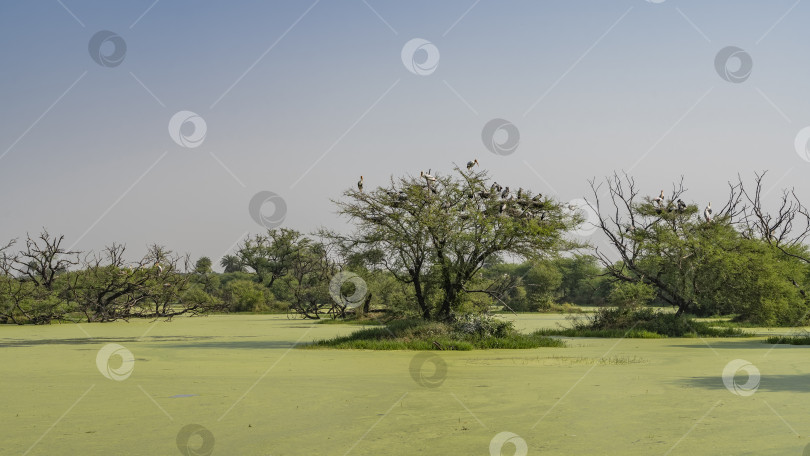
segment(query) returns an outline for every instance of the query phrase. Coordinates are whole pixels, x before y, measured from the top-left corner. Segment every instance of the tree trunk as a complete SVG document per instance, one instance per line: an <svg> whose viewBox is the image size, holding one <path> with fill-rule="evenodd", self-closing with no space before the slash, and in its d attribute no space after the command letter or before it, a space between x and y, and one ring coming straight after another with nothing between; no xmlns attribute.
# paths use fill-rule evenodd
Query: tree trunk
<svg viewBox="0 0 810 456"><path fill-rule="evenodd" d="M421 281L417 273L412 276L415 293L419 307L422 312L422 318L426 320L430 320L431 316L430 309L427 304L423 293Z"/></svg>

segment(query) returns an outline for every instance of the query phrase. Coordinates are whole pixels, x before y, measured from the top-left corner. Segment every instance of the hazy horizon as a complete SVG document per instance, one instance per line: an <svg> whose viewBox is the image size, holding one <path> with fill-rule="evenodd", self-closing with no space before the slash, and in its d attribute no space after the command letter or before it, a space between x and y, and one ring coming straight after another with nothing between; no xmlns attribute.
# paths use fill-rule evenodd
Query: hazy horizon
<svg viewBox="0 0 810 456"><path fill-rule="evenodd" d="M235 2L226 6L185 1L153 1L116 4L65 0L50 2L6 2L0 6L3 69L0 73L0 211L7 215L0 227L0 243L46 228L79 251L98 250L115 241L125 243L132 258L142 255L150 242L216 261L246 235L264 231L248 210L253 197L262 191L277 194L287 209L276 225L310 232L322 226L341 230L345 225L330 202L363 176L367 190L387 183L390 177L430 170L444 174L474 158L501 184L527 188L567 201L591 195L587 180L624 170L635 177L643 193L653 195L685 176L686 199L700 206L725 200L727 182L768 169L767 198L776 198L780 187L794 187L807 201L809 160L803 128L810 126L809 62L802 58L810 6L794 0L740 5L736 2L660 1L495 2L486 0L400 3L366 0L339 2ZM496 154L486 148L481 134L492 119L505 119L520 133L517 149Z"/></svg>

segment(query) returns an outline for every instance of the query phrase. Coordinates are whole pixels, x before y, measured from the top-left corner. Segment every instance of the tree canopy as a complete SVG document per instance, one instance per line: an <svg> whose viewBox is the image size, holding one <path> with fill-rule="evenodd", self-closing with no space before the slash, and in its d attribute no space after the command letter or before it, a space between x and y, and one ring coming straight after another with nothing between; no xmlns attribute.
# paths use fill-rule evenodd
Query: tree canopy
<svg viewBox="0 0 810 456"><path fill-rule="evenodd" d="M422 173L418 176L392 177L388 186L371 190L351 189L344 192L344 199L335 201L339 213L348 217L356 224L354 232L344 235L331 232L324 235L341 243L346 251L365 257L372 266L384 268L401 282L411 284L422 318L448 318L460 305L464 296L473 293L487 293L491 290L469 287L488 260L500 255L528 258L553 255L575 247L575 243L565 237L565 233L582 220L560 203L551 198L523 189L512 190L492 181L486 171L464 171L456 166L450 174L439 176ZM437 290L435 300L428 296L433 289Z"/></svg>

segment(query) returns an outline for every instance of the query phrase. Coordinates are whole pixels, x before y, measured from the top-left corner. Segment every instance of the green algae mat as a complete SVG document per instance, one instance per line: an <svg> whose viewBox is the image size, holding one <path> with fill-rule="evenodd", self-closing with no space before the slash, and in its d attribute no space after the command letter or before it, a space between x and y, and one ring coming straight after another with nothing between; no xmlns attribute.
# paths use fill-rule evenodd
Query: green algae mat
<svg viewBox="0 0 810 456"><path fill-rule="evenodd" d="M346 325L321 325L274 316L250 315L175 319L171 322L132 321L127 323L0 327L0 455L485 455L803 455L810 441L810 347L763 344L767 329L750 339L565 339L568 347L457 352L299 350L296 344L347 334L361 327ZM510 316L525 331L566 323L563 315Z"/></svg>

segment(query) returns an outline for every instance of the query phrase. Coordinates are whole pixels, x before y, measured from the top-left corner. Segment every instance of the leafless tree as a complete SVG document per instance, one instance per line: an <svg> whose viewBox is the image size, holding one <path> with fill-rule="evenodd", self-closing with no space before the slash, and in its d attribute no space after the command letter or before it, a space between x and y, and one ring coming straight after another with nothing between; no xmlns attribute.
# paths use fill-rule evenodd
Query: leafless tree
<svg viewBox="0 0 810 456"><path fill-rule="evenodd" d="M810 264L810 255L804 246L810 233L810 211L801 201L793 188L781 190L775 213L765 209L763 200L769 191L763 192L763 182L767 172L755 173L754 188L750 191L745 189L742 178L738 176L739 186L742 190L742 194L747 202L741 222L742 231L744 235L761 239L788 256Z"/></svg>
<svg viewBox="0 0 810 456"><path fill-rule="evenodd" d="M51 236L45 228L37 237L32 238L30 234L26 234L25 248L16 255L11 263L11 269L39 286L52 290L57 274L66 272L69 268L79 263L78 255L81 253L77 251L67 251L61 247L64 240L64 235L56 236Z"/></svg>

